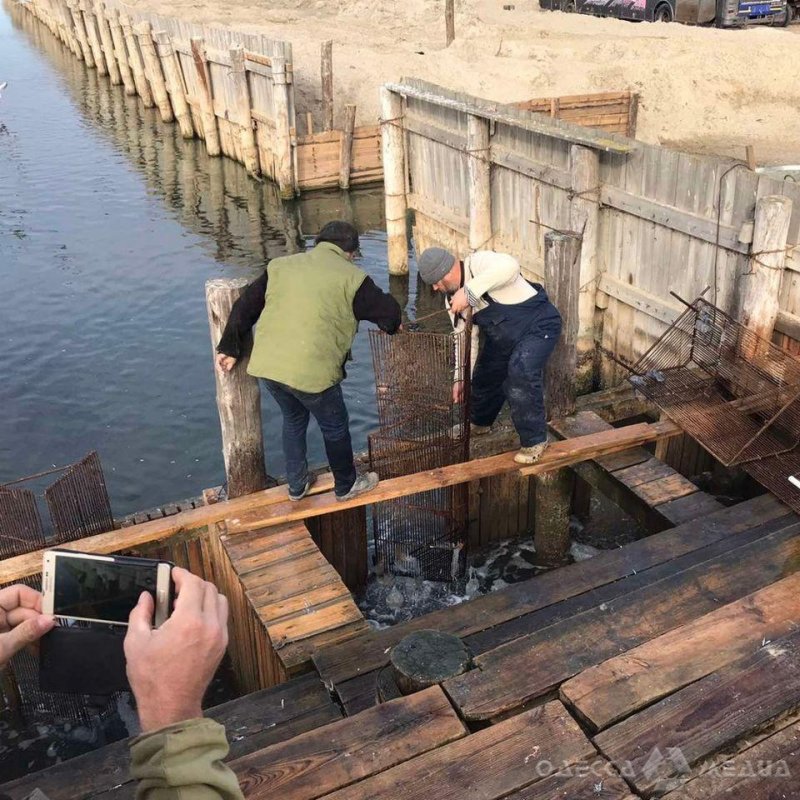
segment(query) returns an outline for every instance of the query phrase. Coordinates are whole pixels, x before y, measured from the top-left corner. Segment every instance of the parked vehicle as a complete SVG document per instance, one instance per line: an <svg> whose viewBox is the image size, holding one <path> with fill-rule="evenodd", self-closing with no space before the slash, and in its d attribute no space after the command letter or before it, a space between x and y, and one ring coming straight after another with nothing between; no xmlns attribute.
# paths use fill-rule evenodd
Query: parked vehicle
<svg viewBox="0 0 800 800"><path fill-rule="evenodd" d="M787 25L800 8L800 0L540 0L540 8L580 13L638 21L658 21L665 22L676 21L689 24L714 25L721 27L739 27L752 24Z"/></svg>

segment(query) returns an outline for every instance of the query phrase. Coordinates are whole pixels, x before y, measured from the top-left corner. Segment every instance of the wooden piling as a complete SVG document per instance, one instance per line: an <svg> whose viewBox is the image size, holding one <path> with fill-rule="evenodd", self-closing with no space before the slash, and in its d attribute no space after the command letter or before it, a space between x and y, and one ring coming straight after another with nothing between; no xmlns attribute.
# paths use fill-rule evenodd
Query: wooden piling
<svg viewBox="0 0 800 800"><path fill-rule="evenodd" d="M76 57L80 60L84 59L83 53L78 38L72 10L72 4L71 0L66 0L62 8L62 12L64 19L64 26L63 30L68 45Z"/></svg>
<svg viewBox="0 0 800 800"><path fill-rule="evenodd" d="M119 69L121 79L124 86L124 90L126 95L132 96L136 94L136 88L129 62L125 40L121 25L119 11L116 9L109 9L109 28Z"/></svg>
<svg viewBox="0 0 800 800"><path fill-rule="evenodd" d="M163 122L172 122L174 117L160 60L156 52L153 38L152 27L149 22L145 21L137 24L134 29L138 40L146 74L156 104L159 109L160 115Z"/></svg>
<svg viewBox="0 0 800 800"><path fill-rule="evenodd" d="M112 85L120 85L122 82L121 75L115 55L113 41L105 7L103 3L95 2L94 7L94 12L108 72Z"/></svg>
<svg viewBox="0 0 800 800"><path fill-rule="evenodd" d="M455 38L454 6L454 0L445 0L445 18L446 40L446 47L449 47Z"/></svg>
<svg viewBox="0 0 800 800"><path fill-rule="evenodd" d="M120 14L120 23L127 47L129 63L137 92L146 108L154 107L155 103L145 71L138 38L133 30L132 24L128 16Z"/></svg>
<svg viewBox="0 0 800 800"><path fill-rule="evenodd" d="M194 127L190 108L187 101L185 84L181 67L170 37L165 31L154 32L157 56L160 61L173 112L183 138L189 139L194 137Z"/></svg>
<svg viewBox="0 0 800 800"><path fill-rule="evenodd" d="M490 153L490 120L471 114L468 118L467 137L468 165L469 217L469 246L471 251L491 249L492 230L491 213L491 191L490 176L491 172Z"/></svg>
<svg viewBox="0 0 800 800"><path fill-rule="evenodd" d="M240 358L231 373L223 373L214 366L217 403L220 418L223 452L228 488L228 498L237 497L264 489L268 484L264 455L260 397L260 392L257 379L247 374L246 368L249 358L249 347L246 354ZM247 285L247 280L242 278L228 279L219 278L206 281L206 298L213 357L234 303Z"/></svg>
<svg viewBox="0 0 800 800"><path fill-rule="evenodd" d="M389 274L402 275L408 273L407 206L402 120L403 112L401 96L392 92L385 87L381 87L381 138L384 173L385 210L387 230Z"/></svg>
<svg viewBox="0 0 800 800"><path fill-rule="evenodd" d="M93 57L95 65L99 75L104 76L108 75L108 70L99 37L95 16L90 6L85 0L80 0L79 7L84 20L87 38Z"/></svg>
<svg viewBox="0 0 800 800"><path fill-rule="evenodd" d="M286 58L272 58L273 102L275 118L275 181L278 185L280 196L285 199L294 197L297 192L297 176L293 167L294 161L292 134L293 113L290 95L290 86L291 78L287 69Z"/></svg>
<svg viewBox="0 0 800 800"><path fill-rule="evenodd" d="M190 41L198 88L198 99L206 149L209 156L215 157L221 155L221 148L218 128L213 103L213 92L208 61L206 56L204 39L193 37Z"/></svg>
<svg viewBox="0 0 800 800"><path fill-rule="evenodd" d="M248 173L253 176L260 175L260 166L258 150L251 112L252 104L245 63L244 47L240 45L230 49L231 65L230 77L234 85L236 122L240 125L240 139L243 161Z"/></svg>
<svg viewBox="0 0 800 800"><path fill-rule="evenodd" d="M563 320L561 336L550 359L546 373L547 403L549 417L555 419L571 415L575 412L577 346L579 323L579 276L581 252L581 240L579 235L572 233L548 232L545 236L545 284L552 301L560 311ZM561 469L538 476L536 480L534 541L538 563L555 567L565 561L570 545L569 524L574 478L570 469Z"/></svg>
<svg viewBox="0 0 800 800"><path fill-rule="evenodd" d="M343 124L340 155L339 185L341 189L346 190L350 188L350 175L352 167L352 150L354 134L356 111L356 106L351 104L345 105Z"/></svg>
<svg viewBox="0 0 800 800"><path fill-rule="evenodd" d="M594 373L595 357L595 323L598 269L599 202L600 198L600 167L598 151L578 145L572 145L570 149L570 169L572 177L572 194L570 204L570 225L572 230L580 233L582 241L580 258L579 281L576 386L577 395L592 392L595 377Z"/></svg>
<svg viewBox="0 0 800 800"><path fill-rule="evenodd" d="M70 0L68 6L73 20L75 35L79 45L84 61L88 67L95 67L94 58L88 42L83 16L78 7L76 0Z"/></svg>
<svg viewBox="0 0 800 800"><path fill-rule="evenodd" d="M321 43L321 70L323 125L323 130L328 131L333 130L334 112L333 77L333 62L332 58L333 42L328 40Z"/></svg>
<svg viewBox="0 0 800 800"><path fill-rule="evenodd" d="M737 291L739 322L764 339L771 340L778 313L781 284L786 257L787 240L792 211L792 202L787 196L775 195L760 198L757 202L749 271L738 278ZM742 354L750 359L757 353L751 352Z"/></svg>

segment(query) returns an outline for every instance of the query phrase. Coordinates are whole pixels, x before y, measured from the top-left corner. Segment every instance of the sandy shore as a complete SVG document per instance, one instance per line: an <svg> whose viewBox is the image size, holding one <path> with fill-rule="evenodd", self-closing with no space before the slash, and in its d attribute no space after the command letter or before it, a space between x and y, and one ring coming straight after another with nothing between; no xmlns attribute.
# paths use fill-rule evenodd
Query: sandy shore
<svg viewBox="0 0 800 800"><path fill-rule="evenodd" d="M299 109L319 110L319 43L326 39L334 40L334 73L337 117L345 103L357 103L359 123L378 120L378 86L405 76L422 78L456 89L504 102L544 96L629 89L640 93L639 139L700 152L716 152L742 158L745 145L754 144L759 163L800 163L800 82L797 77L800 54L800 24L787 29L756 27L745 30L722 30L671 24L647 24L540 11L536 0L456 0L456 42L444 48L444 0L274 0L268 5L251 0L129 0L129 4L194 21L262 33L293 42Z"/></svg>

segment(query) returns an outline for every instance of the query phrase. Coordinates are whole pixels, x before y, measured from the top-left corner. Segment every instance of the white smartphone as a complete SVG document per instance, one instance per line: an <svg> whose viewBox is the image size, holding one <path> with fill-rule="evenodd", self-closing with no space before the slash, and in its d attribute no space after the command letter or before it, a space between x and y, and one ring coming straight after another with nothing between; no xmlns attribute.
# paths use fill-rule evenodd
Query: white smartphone
<svg viewBox="0 0 800 800"><path fill-rule="evenodd" d="M142 591L148 591L153 595L155 604L154 624L156 628L166 620L171 611L173 593L171 575L172 563L130 556L100 555L53 549L44 552L42 577L43 595L43 613L60 618L123 625L127 625L130 612L137 603Z"/></svg>

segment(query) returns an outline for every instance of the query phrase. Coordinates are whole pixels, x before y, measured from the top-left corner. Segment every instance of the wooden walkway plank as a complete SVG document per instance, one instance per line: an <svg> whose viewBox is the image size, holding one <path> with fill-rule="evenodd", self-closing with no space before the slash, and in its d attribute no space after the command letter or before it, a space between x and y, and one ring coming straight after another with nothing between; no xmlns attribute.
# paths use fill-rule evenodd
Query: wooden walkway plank
<svg viewBox="0 0 800 800"><path fill-rule="evenodd" d="M520 791L507 796L504 800L637 800L623 779L617 775L613 767L604 759L597 757L590 762L552 775Z"/></svg>
<svg viewBox="0 0 800 800"><path fill-rule="evenodd" d="M560 686L560 698L595 730L601 730L671 693L749 654L766 642L775 641L800 627L800 573L796 573L764 588L585 671Z"/></svg>
<svg viewBox="0 0 800 800"><path fill-rule="evenodd" d="M295 679L280 686L250 694L208 710L205 715L225 725L230 749L228 760L232 760L342 718L341 711L332 701L327 691L316 675L309 674ZM24 799L37 787L53 800L66 800L91 797L109 790L109 797L120 798L133 791L134 786L129 775L129 740L123 740L0 786L0 794L15 800Z"/></svg>
<svg viewBox="0 0 800 800"><path fill-rule="evenodd" d="M721 503L707 493L700 491L695 492L661 504L655 509L675 526L713 513L723 507Z"/></svg>
<svg viewBox="0 0 800 800"><path fill-rule="evenodd" d="M739 797L748 800L773 800L797 797L800 781L800 722L794 722L715 768L690 781L681 788L666 795L665 800L734 800Z"/></svg>
<svg viewBox="0 0 800 800"><path fill-rule="evenodd" d="M722 604L734 601L800 568L800 563L795 556L800 538L800 522L733 550L718 557L531 635L516 640L476 658L478 669L444 682L445 689L466 720L494 719L546 694L577 673L707 613Z"/></svg>
<svg viewBox="0 0 800 800"><path fill-rule="evenodd" d="M232 763L247 800L312 800L364 779L466 736L468 732L438 686L425 691L377 706L354 718L348 718L249 755Z"/></svg>
<svg viewBox="0 0 800 800"><path fill-rule="evenodd" d="M447 608L381 631L372 631L349 642L321 651L314 656L315 664L324 680L337 684L388 664L387 654L393 645L410 632L424 628L434 628L462 636L470 635L609 583L775 519L797 519L785 506L768 494L731 508L723 509L696 522L639 540L616 550L603 552L592 558L508 587L452 608Z"/></svg>
<svg viewBox="0 0 800 800"><path fill-rule="evenodd" d="M617 765L625 764L626 775L636 792L646 797L660 796L687 782L692 770L722 752L727 753L741 740L750 738L782 718L800 710L800 632L761 647L755 653L704 678L595 736L594 741L604 755Z"/></svg>
<svg viewBox="0 0 800 800"><path fill-rule="evenodd" d="M326 800L375 800L380 797L401 800L493 800L541 780L542 764L572 765L587 761L596 756L596 751L560 702L554 701L420 756L351 786L324 796Z"/></svg>

